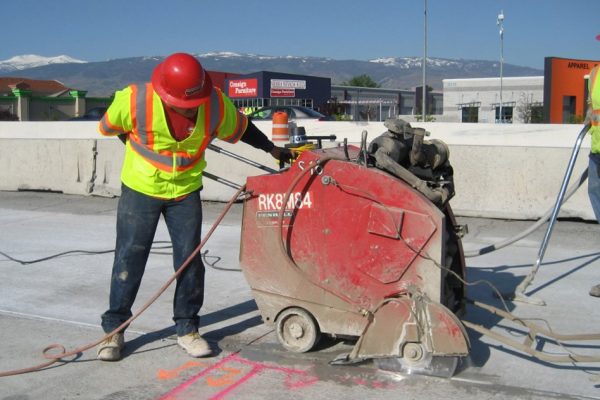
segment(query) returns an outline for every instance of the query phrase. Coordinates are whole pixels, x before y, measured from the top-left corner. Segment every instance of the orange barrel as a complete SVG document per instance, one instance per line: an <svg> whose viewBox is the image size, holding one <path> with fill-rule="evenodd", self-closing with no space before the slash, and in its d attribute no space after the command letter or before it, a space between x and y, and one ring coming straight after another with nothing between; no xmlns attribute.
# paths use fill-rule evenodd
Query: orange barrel
<svg viewBox="0 0 600 400"><path fill-rule="evenodd" d="M288 142L289 138L289 131L288 116L286 112L278 111L273 114L272 123L273 121L272 130L272 142L284 141Z"/></svg>

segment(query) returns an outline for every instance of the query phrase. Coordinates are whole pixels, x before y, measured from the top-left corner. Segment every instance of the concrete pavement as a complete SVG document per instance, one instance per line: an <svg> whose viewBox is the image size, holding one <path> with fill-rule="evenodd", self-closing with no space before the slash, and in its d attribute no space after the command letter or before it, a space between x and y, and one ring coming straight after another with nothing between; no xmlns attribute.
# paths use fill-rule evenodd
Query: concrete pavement
<svg viewBox="0 0 600 400"><path fill-rule="evenodd" d="M127 330L124 360L113 363L96 361L93 349L42 371L0 379L0 400L50 399L329 399L334 398L357 399L505 399L577 399L600 398L600 364L554 365L536 360L470 330L471 354L452 379L411 376L403 377L377 370L371 362L355 366L331 366L327 363L338 354L350 351L352 343L328 339L316 351L304 354L287 353L278 343L273 330L262 323L248 285L238 269L241 206L236 204L206 245L207 281L201 329L215 350L214 357L193 360L177 347L171 317L171 288ZM34 192L0 192L0 323L0 372L44 363L41 352L49 344L60 343L70 350L100 338L99 316L107 307L117 199ZM600 225L560 220L556 226L540 271L527 293L547 302L545 307L509 301L510 311L523 318L530 318L564 333L599 332L598 299L588 296L589 287L600 282ZM467 259L469 282L487 281L503 292L511 291L529 271L541 243L545 227L515 244L487 255ZM162 222L135 307L140 307L171 276L171 258L166 228ZM458 218L470 228L463 245L470 250L510 237L528 227L531 222L467 218ZM522 331L503 319L469 308L465 318L522 341ZM482 283L469 287L469 297L494 305L501 306L488 284ZM221 202L205 204L205 233L225 205ZM580 354L600 355L600 340L569 349ZM548 342L539 342L537 346L553 353L565 350ZM33 263L26 262L73 250L83 250Z"/></svg>

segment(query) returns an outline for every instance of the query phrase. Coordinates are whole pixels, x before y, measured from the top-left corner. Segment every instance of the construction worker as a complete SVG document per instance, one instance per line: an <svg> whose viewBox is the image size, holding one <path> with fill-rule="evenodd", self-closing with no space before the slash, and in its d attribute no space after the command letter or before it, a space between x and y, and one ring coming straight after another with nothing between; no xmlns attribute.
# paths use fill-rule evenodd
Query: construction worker
<svg viewBox="0 0 600 400"><path fill-rule="evenodd" d="M591 139L591 151L589 155L588 180L588 194L597 221L600 222L600 98L599 67L597 64L590 72L588 83L589 90L588 109L586 117L585 124L591 124L589 132L592 136ZM591 296L600 297L600 284L592 287L589 293Z"/></svg>
<svg viewBox="0 0 600 400"><path fill-rule="evenodd" d="M291 150L276 146L245 116L238 111L230 99L212 85L211 78L195 58L187 53L176 53L169 56L153 70L151 82L141 85L131 85L115 93L114 100L99 124L100 134L108 136L118 135L126 146L121 178L122 190L118 205L116 246L110 287L109 308L102 316L102 328L107 333L112 332L132 316L131 309L139 288L160 216L164 217L172 243L174 268L180 267L199 245L201 237L202 211L200 192L202 188L202 173L206 165L204 154L207 145L215 138L233 143L239 140L270 153L276 159L289 163L292 156ZM208 356L211 352L210 346L198 333L199 319L198 314L203 303L205 269L199 254L177 279L173 305L173 318L178 338L176 343L194 357ZM97 349L97 359L109 361L119 360L124 343L124 328L101 343Z"/></svg>

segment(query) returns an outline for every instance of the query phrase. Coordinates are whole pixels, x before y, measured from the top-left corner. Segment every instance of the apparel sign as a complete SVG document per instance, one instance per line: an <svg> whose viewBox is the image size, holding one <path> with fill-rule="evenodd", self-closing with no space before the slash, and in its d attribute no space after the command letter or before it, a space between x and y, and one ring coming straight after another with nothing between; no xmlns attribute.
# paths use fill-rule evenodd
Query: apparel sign
<svg viewBox="0 0 600 400"><path fill-rule="evenodd" d="M230 80L228 87L228 96L233 98L248 97L257 97L258 80L255 78L248 79Z"/></svg>
<svg viewBox="0 0 600 400"><path fill-rule="evenodd" d="M304 80L273 79L271 79L270 92L270 97L295 97L295 93L296 89L306 90L306 81Z"/></svg>

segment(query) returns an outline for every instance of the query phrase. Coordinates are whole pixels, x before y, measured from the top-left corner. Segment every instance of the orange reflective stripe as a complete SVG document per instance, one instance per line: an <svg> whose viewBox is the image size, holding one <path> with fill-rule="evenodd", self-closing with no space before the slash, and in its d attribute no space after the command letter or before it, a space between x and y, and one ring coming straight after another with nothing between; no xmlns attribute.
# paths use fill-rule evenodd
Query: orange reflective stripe
<svg viewBox="0 0 600 400"><path fill-rule="evenodd" d="M99 126L99 130L102 135L107 136L112 136L122 134L126 133L125 132L122 128L116 126L110 123L108 116L108 114L105 114L101 120Z"/></svg>
<svg viewBox="0 0 600 400"><path fill-rule="evenodd" d="M217 136L217 129L221 119L222 112L221 110L223 105L221 96L218 90L212 89L210 97L210 101L205 103L205 117L204 121L205 127L205 135L199 148L198 155L202 155L211 141ZM199 156L196 161L200 159Z"/></svg>
<svg viewBox="0 0 600 400"><path fill-rule="evenodd" d="M597 109L592 111L591 120L591 125L594 126L600 126L600 109Z"/></svg>
<svg viewBox="0 0 600 400"><path fill-rule="evenodd" d="M167 151L162 151L158 153L152 148L154 143L154 136L151 131L152 123L153 107L152 96L153 92L146 83L139 91L136 85L131 85L132 89L131 106L133 129L136 134L131 142L132 149L155 167L168 172L172 172L172 153Z"/></svg>
<svg viewBox="0 0 600 400"><path fill-rule="evenodd" d="M237 115L236 130L237 134L232 138L234 142L238 141L242 136L244 134L247 127L247 121L248 121L246 116L238 112Z"/></svg>
<svg viewBox="0 0 600 400"><path fill-rule="evenodd" d="M215 106L213 94L214 94L215 90L212 90L211 94L211 98L209 102L204 103L203 108L204 106L204 130L205 134L203 139L199 147L198 154L202 154L206 149L208 145L213 138L213 131L211 130L212 126L212 111Z"/></svg>
<svg viewBox="0 0 600 400"><path fill-rule="evenodd" d="M132 140L131 143L133 148L141 155L145 158L152 160L156 163L160 163L162 165L162 169L171 171L172 167L172 155L168 152L164 152L158 153L149 148L145 144L140 143L136 140Z"/></svg>
<svg viewBox="0 0 600 400"><path fill-rule="evenodd" d="M169 172L173 172L173 160L175 155L175 167L177 171L184 171L192 167L202 158L203 152L199 151L193 155L183 152L179 152L175 153L165 150L158 153L145 145L138 142L135 138L129 142L133 150L157 168Z"/></svg>
<svg viewBox="0 0 600 400"><path fill-rule="evenodd" d="M134 136L133 134L130 143L132 149L158 169L169 172L187 170L193 167L202 159L204 151L215 134L222 117L222 99L216 90L211 91L211 100L204 104L204 130L205 134L198 151L192 154L186 151L173 152L168 150L155 150L155 140L153 126L154 116L153 89L150 83L139 88L132 84L131 110Z"/></svg>
<svg viewBox="0 0 600 400"><path fill-rule="evenodd" d="M202 158L203 152L198 151L200 152L197 153L193 156L189 156L184 159L180 158L181 157L176 158L176 170L180 172L183 171L187 170L191 168L196 165L198 161Z"/></svg>
<svg viewBox="0 0 600 400"><path fill-rule="evenodd" d="M172 172L172 157L167 156L159 154L149 149L138 141L134 139L129 141L130 146L136 153L142 157L148 162L157 168L167 172Z"/></svg>
<svg viewBox="0 0 600 400"><path fill-rule="evenodd" d="M137 124L137 103L136 99L137 95L137 86L135 85L130 85L131 91L130 104L130 108L131 118L133 130L134 135L137 135L137 128L136 130Z"/></svg>
<svg viewBox="0 0 600 400"><path fill-rule="evenodd" d="M218 90L213 89L210 94L210 101L205 103L203 108L205 117L204 118L204 122L205 134L197 153L193 164L200 160L209 143L217 136L217 129L223 118L223 100ZM218 109L218 113L213 112Z"/></svg>
<svg viewBox="0 0 600 400"><path fill-rule="evenodd" d="M236 125L234 130L231 135L223 139L225 141L234 143L240 139L244 133L247 127L247 117L239 112L237 112L236 117Z"/></svg>
<svg viewBox="0 0 600 400"><path fill-rule="evenodd" d="M232 132L228 137L222 138L222 140L233 143L237 142L241 138L247 127L247 117L237 110L235 116L236 120L235 122L235 126ZM224 118L225 108L224 102L222 96L221 92L220 103L220 107L222 111L219 115L219 120L221 123Z"/></svg>

